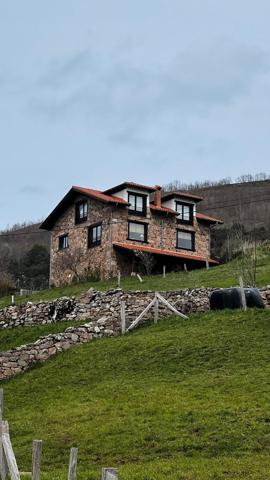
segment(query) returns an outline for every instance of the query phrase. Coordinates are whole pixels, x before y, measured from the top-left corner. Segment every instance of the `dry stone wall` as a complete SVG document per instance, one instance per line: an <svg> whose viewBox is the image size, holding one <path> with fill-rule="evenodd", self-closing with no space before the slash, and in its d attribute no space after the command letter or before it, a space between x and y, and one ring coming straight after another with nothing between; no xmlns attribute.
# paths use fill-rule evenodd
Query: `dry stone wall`
<svg viewBox="0 0 270 480"><path fill-rule="evenodd" d="M120 310L121 301L125 301L127 326L137 317L153 298L154 292L133 291L125 292L119 289L102 292L91 290L77 298L64 298L49 302L43 302L10 307L0 310L0 329L36 325L55 322L68 319L73 320L83 320L91 318L93 320L78 327L69 327L63 333L47 335L39 338L36 342L13 349L6 352L0 352L0 380L5 380L28 369L32 365L38 362L44 362L49 358L76 345L107 336L119 335L121 329ZM164 297L180 311L187 314L194 312L203 312L209 310L209 295L215 289L205 288L199 289L188 289L162 293ZM270 308L270 287L261 289L261 293L267 307ZM166 307L160 305L160 316L165 317L172 314ZM153 317L151 310L145 320Z"/></svg>
<svg viewBox="0 0 270 480"><path fill-rule="evenodd" d="M110 320L106 318L101 318L96 323L90 322L78 327L69 327L62 333L56 334L52 334L39 338L36 342L18 347L9 351L0 353L0 380L5 380L15 375L23 372L37 362L43 362L60 352L66 351L67 350L75 345L88 342L96 338L101 338L105 336L112 336L116 333L110 328Z"/></svg>
<svg viewBox="0 0 270 480"><path fill-rule="evenodd" d="M154 292L148 291L124 291L120 289L109 290L105 292L101 292L90 289L89 291L77 298L70 298L66 297L53 301L34 303L28 303L24 305L12 306L0 310L0 329L11 328L19 326L31 326L56 322L63 320L85 320L90 319L94 322L104 316L110 318L111 326L114 331L120 331L120 302L125 300L126 308L127 324L131 323L142 311L154 297ZM210 293L215 289L207 288L201 288L197 289L187 289L165 292L160 293L181 312L187 314L198 312L203 312L209 310L209 299ZM270 307L270 286L261 290L266 306ZM160 306L161 315L165 317L172 313L165 307ZM153 314L150 310L147 318L151 318Z"/></svg>

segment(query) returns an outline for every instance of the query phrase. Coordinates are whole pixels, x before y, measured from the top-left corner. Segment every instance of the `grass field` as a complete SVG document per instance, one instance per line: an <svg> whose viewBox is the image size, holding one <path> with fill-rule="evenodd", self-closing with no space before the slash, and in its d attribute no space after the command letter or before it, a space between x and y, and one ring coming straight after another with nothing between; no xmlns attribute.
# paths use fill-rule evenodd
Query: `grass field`
<svg viewBox="0 0 270 480"><path fill-rule="evenodd" d="M191 271L187 273L182 271L180 272L167 274L166 279L160 275L156 275L145 277L142 284L136 277L127 277L122 279L121 284L121 288L128 290L154 290L165 291L183 288L208 287L228 287L238 285L239 283L240 268L238 260L234 260L226 264L214 267L209 270L204 268ZM91 282L74 284L61 288L53 288L48 290L44 290L28 297L17 297L16 302L21 303L28 301L50 300L58 298L62 296L77 296L91 287L97 290L104 290L117 287L117 282L115 278L109 281ZM264 286L270 283L270 256L269 245L258 250L257 283L258 286ZM11 300L11 296L0 298L0 309L10 304Z"/></svg>
<svg viewBox="0 0 270 480"><path fill-rule="evenodd" d="M269 355L270 333L270 311L247 310L247 312L229 311L192 316L188 321L176 318L161 321L157 326L144 327L124 337L107 338L77 347L58 356L16 378L2 384L5 394L5 416L9 420L15 451L21 471L29 471L31 462L31 443L34 438L43 440L43 480L65 480L70 446L79 446L79 479L98 480L102 466L118 466L121 480L194 480L249 479L265 480L270 474L270 368Z"/></svg>
<svg viewBox="0 0 270 480"><path fill-rule="evenodd" d="M13 348L36 341L39 337L62 332L68 327L73 326L78 326L84 323L83 321L62 321L60 322L42 325L25 327L16 327L16 329L10 329L0 330L0 351L6 351Z"/></svg>

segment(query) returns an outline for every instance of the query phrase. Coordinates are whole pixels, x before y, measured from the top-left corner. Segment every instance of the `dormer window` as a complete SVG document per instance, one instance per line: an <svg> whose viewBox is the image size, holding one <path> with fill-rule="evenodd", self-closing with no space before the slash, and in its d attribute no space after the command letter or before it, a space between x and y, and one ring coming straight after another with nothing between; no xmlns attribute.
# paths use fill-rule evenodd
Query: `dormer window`
<svg viewBox="0 0 270 480"><path fill-rule="evenodd" d="M83 201L75 204L75 223L78 224L87 221L88 213L88 205L87 201Z"/></svg>
<svg viewBox="0 0 270 480"><path fill-rule="evenodd" d="M128 201L130 205L129 206L129 213L134 214L132 215L146 216L147 208L147 196L142 194L132 193L134 192L128 192Z"/></svg>
<svg viewBox="0 0 270 480"><path fill-rule="evenodd" d="M176 201L176 212L178 213L177 218L177 222L183 224L193 225L194 207L194 205L189 203L181 202Z"/></svg>

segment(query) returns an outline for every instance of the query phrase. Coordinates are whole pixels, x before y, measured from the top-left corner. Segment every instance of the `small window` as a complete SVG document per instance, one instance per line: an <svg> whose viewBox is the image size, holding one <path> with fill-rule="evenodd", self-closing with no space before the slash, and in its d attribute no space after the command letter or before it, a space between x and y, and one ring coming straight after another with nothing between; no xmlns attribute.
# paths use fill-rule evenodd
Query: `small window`
<svg viewBox="0 0 270 480"><path fill-rule="evenodd" d="M148 225L144 223L136 222L129 222L128 225L128 239L131 240L143 242L147 242L147 229Z"/></svg>
<svg viewBox="0 0 270 480"><path fill-rule="evenodd" d="M102 228L102 227L101 222L100 224L96 224L88 228L88 246L89 248L100 245L101 244Z"/></svg>
<svg viewBox="0 0 270 480"><path fill-rule="evenodd" d="M75 222L76 224L81 223L86 221L88 216L88 205L86 201L84 201L75 204Z"/></svg>
<svg viewBox="0 0 270 480"><path fill-rule="evenodd" d="M193 232L189 232L177 230L177 248L187 250L194 251L195 249L195 236Z"/></svg>
<svg viewBox="0 0 270 480"><path fill-rule="evenodd" d="M68 236L67 234L60 236L59 239L59 250L67 249L69 245Z"/></svg>
<svg viewBox="0 0 270 480"><path fill-rule="evenodd" d="M129 211L129 212L134 215L146 216L147 206L147 196L130 192L128 193Z"/></svg>
<svg viewBox="0 0 270 480"><path fill-rule="evenodd" d="M178 214L177 217L177 222L180 223L193 225L194 208L193 204L191 204L180 202L176 202L176 210Z"/></svg>

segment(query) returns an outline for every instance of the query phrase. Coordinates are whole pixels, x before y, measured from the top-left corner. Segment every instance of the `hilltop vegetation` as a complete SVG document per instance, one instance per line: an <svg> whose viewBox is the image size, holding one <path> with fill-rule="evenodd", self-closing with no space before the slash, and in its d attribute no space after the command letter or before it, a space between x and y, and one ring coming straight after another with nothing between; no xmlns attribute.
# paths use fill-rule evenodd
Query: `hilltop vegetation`
<svg viewBox="0 0 270 480"><path fill-rule="evenodd" d="M186 288L215 287L227 287L234 286L239 284L239 276L241 273L241 265L238 259L219 266L213 267L208 270L204 268L191 271L187 273L183 271L167 274L165 280L161 274L147 277L143 277L143 283L140 283L137 277L130 277L122 278L121 283L121 288L128 290L140 290L165 291ZM105 290L117 287L117 280L113 279L108 281L99 281L73 284L62 288L53 288L48 290L44 290L28 297L17 297L16 302L21 303L28 301L50 300L65 296L79 295L91 288L98 290ZM258 250L257 271L257 286L264 286L270 283L270 250L268 245ZM0 299L0 308L9 305L11 301L11 296Z"/></svg>
<svg viewBox="0 0 270 480"><path fill-rule="evenodd" d="M270 340L269 311L250 310L196 315L187 321L177 318L162 321L156 326L144 327L127 336L100 340L75 348L20 376L4 383L6 405L4 414L10 423L14 447L21 470L29 472L31 463L31 443L34 438L43 438L43 480L66 479L69 450L71 446L79 446L79 479L92 480L99 478L101 466L114 466L119 468L121 480L204 480L243 479L265 480L269 473L270 433L269 403L270 385L269 344Z"/></svg>

